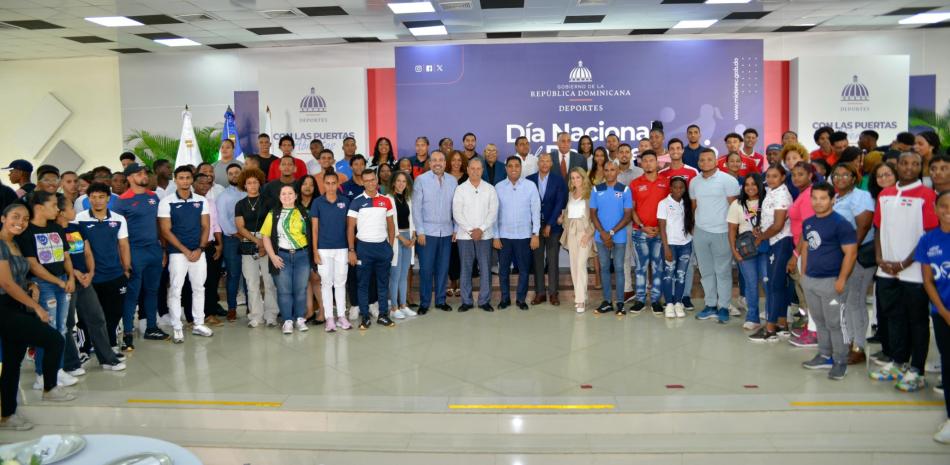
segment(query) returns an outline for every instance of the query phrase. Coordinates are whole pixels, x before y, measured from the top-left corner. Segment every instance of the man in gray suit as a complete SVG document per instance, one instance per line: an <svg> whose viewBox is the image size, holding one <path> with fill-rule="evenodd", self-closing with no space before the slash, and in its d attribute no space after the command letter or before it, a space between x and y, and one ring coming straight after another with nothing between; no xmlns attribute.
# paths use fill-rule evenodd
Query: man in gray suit
<svg viewBox="0 0 950 465"><path fill-rule="evenodd" d="M558 149L551 152L551 157L554 164L554 168L560 172L563 179L568 180L568 172L575 167L580 167L587 170L587 159L571 148L571 140L570 135L566 132L560 132L557 137L557 143Z"/></svg>

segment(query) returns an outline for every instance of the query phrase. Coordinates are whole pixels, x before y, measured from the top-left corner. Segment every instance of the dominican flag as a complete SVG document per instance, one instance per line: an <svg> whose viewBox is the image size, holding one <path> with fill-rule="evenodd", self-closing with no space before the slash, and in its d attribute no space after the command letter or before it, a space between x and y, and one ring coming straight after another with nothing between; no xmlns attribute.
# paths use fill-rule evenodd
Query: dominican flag
<svg viewBox="0 0 950 465"><path fill-rule="evenodd" d="M196 138L192 122L192 117L190 111L186 108L182 114L183 123L182 124L182 131L176 159L175 168L189 164L196 167L203 161Z"/></svg>
<svg viewBox="0 0 950 465"><path fill-rule="evenodd" d="M264 133L271 137L271 142L270 151L271 155L279 157L282 156L277 152L278 145L277 140L275 140L273 135L272 128L272 117L270 108L266 105L265 116L265 120Z"/></svg>
<svg viewBox="0 0 950 465"><path fill-rule="evenodd" d="M222 140L230 139L234 144L234 155L235 159L243 160L243 155L236 126L235 117L234 112L229 105L224 115L224 124L221 136Z"/></svg>

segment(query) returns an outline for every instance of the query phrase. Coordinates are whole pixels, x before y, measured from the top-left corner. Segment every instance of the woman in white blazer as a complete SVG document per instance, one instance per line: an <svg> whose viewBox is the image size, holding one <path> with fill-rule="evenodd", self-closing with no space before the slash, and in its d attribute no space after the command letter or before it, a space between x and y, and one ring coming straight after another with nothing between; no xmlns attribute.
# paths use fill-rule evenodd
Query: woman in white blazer
<svg viewBox="0 0 950 465"><path fill-rule="evenodd" d="M406 173L399 171L392 176L387 191L389 197L396 209L397 239L393 245L393 258L391 264L389 298L390 296L390 313L394 319L404 319L409 316L413 316L417 314L407 306L408 278L414 254L414 247L416 238L411 208L412 180Z"/></svg>
<svg viewBox="0 0 950 465"><path fill-rule="evenodd" d="M586 171L582 168L577 167L570 169L568 183L569 191L567 204L558 219L558 223L563 225L564 231L560 240L561 245L569 251L571 276L575 295L575 307L577 313L583 313L586 308L588 278L587 261L592 250L593 242L594 228L589 215L590 210L589 203L592 186Z"/></svg>

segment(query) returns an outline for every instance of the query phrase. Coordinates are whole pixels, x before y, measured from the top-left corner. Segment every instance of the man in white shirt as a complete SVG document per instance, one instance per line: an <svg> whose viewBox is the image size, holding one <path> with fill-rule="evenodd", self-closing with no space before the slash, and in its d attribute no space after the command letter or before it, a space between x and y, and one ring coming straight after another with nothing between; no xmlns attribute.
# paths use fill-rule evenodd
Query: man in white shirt
<svg viewBox="0 0 950 465"><path fill-rule="evenodd" d="M494 187L489 183L482 180L483 164L482 158L473 158L468 163L467 172L469 179L457 187L453 199L453 215L456 225L456 237L461 263L461 290L462 305L458 308L458 312L465 312L473 308L472 287L472 272L475 261L479 266L479 276L480 282L478 307L487 312L493 312L494 308L490 305L491 287L491 248L498 208L498 198Z"/></svg>
<svg viewBox="0 0 950 465"><path fill-rule="evenodd" d="M538 170L538 159L536 155L530 153L530 144L526 136L522 136L517 138L515 142L516 156L518 156L521 161L521 175L519 179L523 179L527 176L536 173Z"/></svg>
<svg viewBox="0 0 950 465"><path fill-rule="evenodd" d="M318 160L320 159L320 155L324 148L322 141L319 139L313 139L310 143L309 148L311 155L310 157L302 156L299 158L305 163L308 175L314 175L318 174L323 170Z"/></svg>

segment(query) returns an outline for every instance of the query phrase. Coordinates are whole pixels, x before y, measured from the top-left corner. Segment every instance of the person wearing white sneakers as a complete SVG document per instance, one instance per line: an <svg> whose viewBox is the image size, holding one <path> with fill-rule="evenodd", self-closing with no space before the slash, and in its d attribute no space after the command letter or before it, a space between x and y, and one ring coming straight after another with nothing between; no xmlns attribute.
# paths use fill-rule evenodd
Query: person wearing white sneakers
<svg viewBox="0 0 950 465"><path fill-rule="evenodd" d="M21 365L28 346L43 347L45 351L43 385L43 399L49 401L71 401L76 397L57 386L57 373L65 341L48 323L51 315L38 303L39 288L27 279L30 266L13 239L26 229L29 213L26 207L16 202L6 207L2 213L2 228L0 232L0 339L2 343L3 369L0 374L0 430L30 430L33 424L16 413Z"/></svg>
<svg viewBox="0 0 950 465"><path fill-rule="evenodd" d="M337 327L348 331L352 327L346 315L346 282L348 273L346 233L347 217L349 199L338 192L339 176L331 168L327 168L322 174L323 187L320 188L325 194L313 200L310 206L312 247L315 251L313 259L321 279L321 293L326 318L325 327L326 332L334 332Z"/></svg>
<svg viewBox="0 0 950 465"><path fill-rule="evenodd" d="M310 215L297 200L296 192L292 184L279 188L278 202L266 216L260 231L265 238L263 242L270 262L269 270L277 285L278 307L283 323L282 330L283 334L292 334L295 326L298 331L303 332L308 330L305 319L307 292L312 259L310 253L311 231Z"/></svg>
<svg viewBox="0 0 950 465"><path fill-rule="evenodd" d="M577 313L584 313L587 305L588 272L587 267L588 259L593 251L593 238L595 230L590 218L590 199L592 188L590 177L585 169L581 167L573 167L568 174L568 193L566 206L557 221L563 226L563 232L560 238L561 245L568 250L572 283L574 291L575 308Z"/></svg>
<svg viewBox="0 0 950 465"><path fill-rule="evenodd" d="M688 190L688 182L686 178L677 176L669 179L669 195L659 202L656 213L664 257L665 265L662 281L665 304L664 314L665 318L682 318L686 316L683 300L687 271L692 253L692 230L695 223Z"/></svg>
<svg viewBox="0 0 950 465"><path fill-rule="evenodd" d="M390 304L390 310L393 318L400 319L418 315L407 306L408 290L408 278L413 259L415 242L415 229L412 217L412 181L410 175L404 172L396 172L392 177L388 189L389 195L396 209L397 242L393 245L394 256L391 265L389 290Z"/></svg>
<svg viewBox="0 0 950 465"><path fill-rule="evenodd" d="M950 266L950 196L950 192L946 191L940 194L936 203L940 226L924 235L920 240L915 251L914 260L920 263L923 279L923 286L930 300L934 334L940 357L942 379L946 380L950 374L950 311L947 307L950 302L950 276L946 271ZM945 389L941 389L948 417L934 437L939 443L950 444L950 395Z"/></svg>
<svg viewBox="0 0 950 465"><path fill-rule="evenodd" d="M192 312L194 319L192 334L207 337L213 336L213 331L204 324L204 287L207 271L207 263L204 256L204 250L207 245L210 231L210 212L205 198L191 191L193 176L190 167L182 166L175 169L174 178L177 189L174 193L163 198L159 203L157 214L161 236L166 241L167 264L169 275L169 285L167 295L168 314L173 331L173 343L183 343L181 291L187 276L192 287Z"/></svg>
<svg viewBox="0 0 950 465"><path fill-rule="evenodd" d="M260 230L269 207L264 202L260 190L266 176L259 168L249 167L244 169L238 179L238 187L248 195L235 204L235 225L241 240L239 247L242 275L247 284L246 293L248 327L253 328L265 323L269 326L276 326L277 314L276 287L269 271L264 244Z"/></svg>

